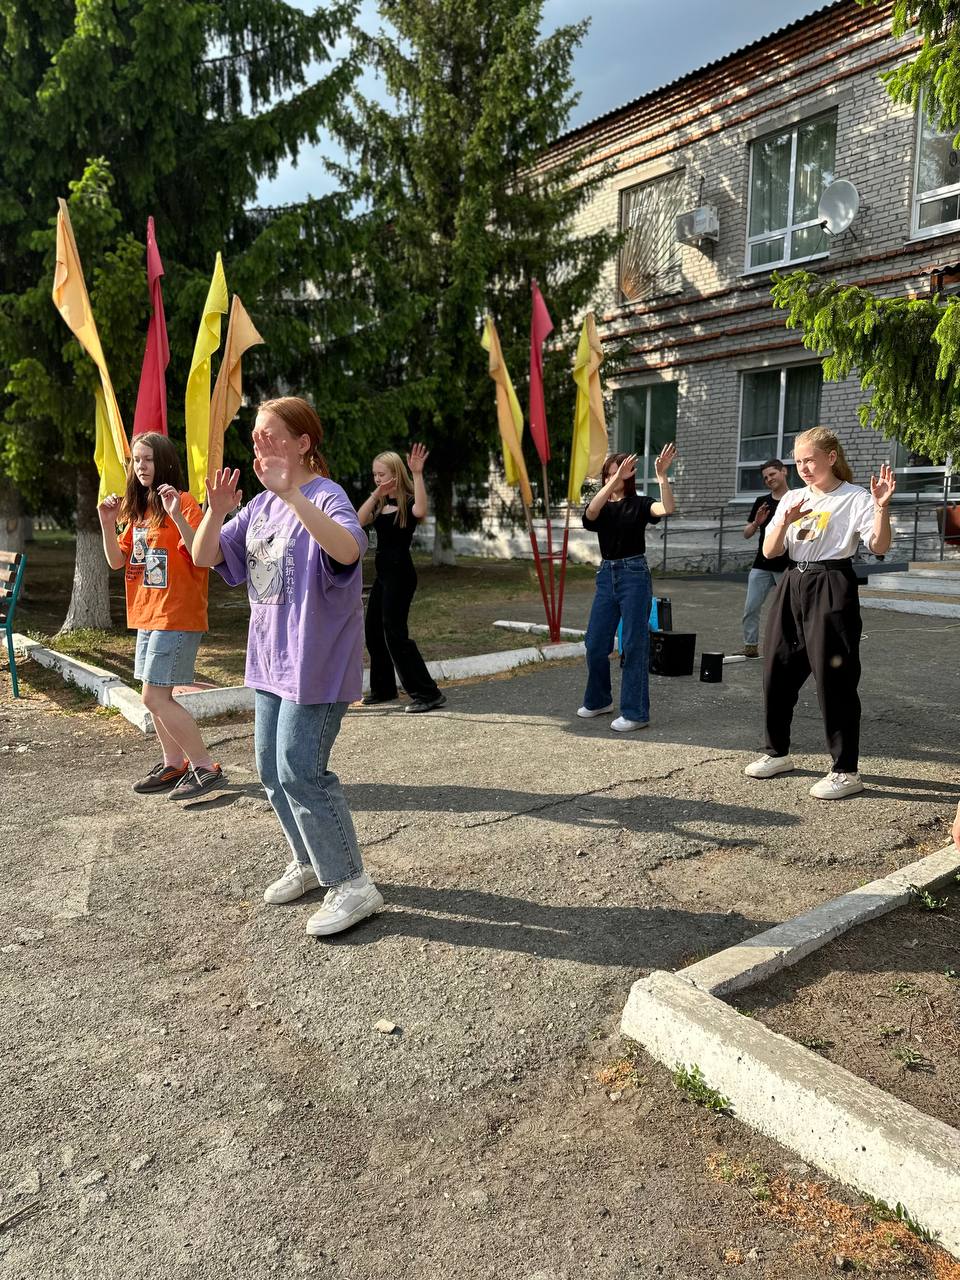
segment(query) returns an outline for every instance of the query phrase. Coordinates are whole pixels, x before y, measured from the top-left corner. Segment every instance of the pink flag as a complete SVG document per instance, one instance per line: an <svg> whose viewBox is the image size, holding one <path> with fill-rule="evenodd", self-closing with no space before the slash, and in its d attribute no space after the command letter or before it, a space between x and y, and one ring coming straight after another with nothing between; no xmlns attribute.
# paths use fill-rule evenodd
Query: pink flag
<svg viewBox="0 0 960 1280"><path fill-rule="evenodd" d="M547 428L543 383L543 364L542 345L554 327L536 280L531 281L532 304L530 370L530 399L529 418L532 438L542 463L546 464L551 459Z"/></svg>
<svg viewBox="0 0 960 1280"><path fill-rule="evenodd" d="M149 324L134 419L133 436L150 431L168 435L165 373L169 360L169 350L162 297L161 280L164 273L155 237L154 218L150 216L147 225L147 270L152 312Z"/></svg>

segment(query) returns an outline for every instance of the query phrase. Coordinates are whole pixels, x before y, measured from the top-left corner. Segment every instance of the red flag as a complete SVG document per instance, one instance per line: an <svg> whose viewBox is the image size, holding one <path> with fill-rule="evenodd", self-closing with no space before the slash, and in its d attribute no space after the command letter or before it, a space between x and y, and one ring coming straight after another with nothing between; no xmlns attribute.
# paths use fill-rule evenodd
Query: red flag
<svg viewBox="0 0 960 1280"><path fill-rule="evenodd" d="M547 428L543 383L543 364L542 345L554 327L537 283L534 279L531 283L532 299L530 373L530 399L529 418L532 438L542 463L546 464L551 459Z"/></svg>
<svg viewBox="0 0 960 1280"><path fill-rule="evenodd" d="M152 311L149 323L133 426L133 436L149 431L168 435L165 373L169 360L169 350L162 297L161 280L164 273L155 237L154 218L150 216L147 225L147 271Z"/></svg>

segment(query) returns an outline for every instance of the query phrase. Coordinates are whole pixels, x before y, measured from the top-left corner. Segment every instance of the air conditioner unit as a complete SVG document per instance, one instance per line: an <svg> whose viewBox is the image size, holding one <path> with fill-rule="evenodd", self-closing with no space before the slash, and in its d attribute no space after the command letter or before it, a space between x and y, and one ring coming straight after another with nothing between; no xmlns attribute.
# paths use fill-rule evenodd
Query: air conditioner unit
<svg viewBox="0 0 960 1280"><path fill-rule="evenodd" d="M676 223L676 239L683 243L696 246L703 240L717 241L719 237L719 219L716 205L707 204L677 216Z"/></svg>

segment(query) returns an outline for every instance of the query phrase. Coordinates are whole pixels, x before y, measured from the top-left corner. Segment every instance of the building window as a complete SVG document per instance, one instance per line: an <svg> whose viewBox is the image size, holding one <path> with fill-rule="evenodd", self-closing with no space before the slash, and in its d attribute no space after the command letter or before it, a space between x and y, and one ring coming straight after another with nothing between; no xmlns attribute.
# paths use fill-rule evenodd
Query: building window
<svg viewBox="0 0 960 1280"><path fill-rule="evenodd" d="M792 459L794 440L797 434L818 425L822 382L821 365L815 365L757 370L743 373L741 383L741 411L737 490L743 496L765 491L759 468L766 459L777 457L786 462ZM788 468L790 486L802 487L791 464Z"/></svg>
<svg viewBox="0 0 960 1280"><path fill-rule="evenodd" d="M942 496L944 487L945 467L936 465L927 457L909 449L898 441L895 448L895 455L893 460L897 481L896 497Z"/></svg>
<svg viewBox="0 0 960 1280"><path fill-rule="evenodd" d="M821 193L833 181L836 134L836 115L831 113L757 140L751 145L746 268L771 267L808 259L828 252L829 233L819 225L818 208Z"/></svg>
<svg viewBox="0 0 960 1280"><path fill-rule="evenodd" d="M637 454L636 484L638 492L649 492L651 487L657 484L655 462L662 448L676 437L678 390L677 383L660 383L652 385L625 389L616 393L616 451Z"/></svg>
<svg viewBox="0 0 960 1280"><path fill-rule="evenodd" d="M680 170L620 192L620 231L627 233L619 261L619 291L621 301L627 304L682 289L681 248L676 238L676 217L682 210L684 172Z"/></svg>
<svg viewBox="0 0 960 1280"><path fill-rule="evenodd" d="M912 229L912 234L931 234L956 230L960 225L960 155L953 146L954 134L938 132L921 103L918 113L918 134Z"/></svg>

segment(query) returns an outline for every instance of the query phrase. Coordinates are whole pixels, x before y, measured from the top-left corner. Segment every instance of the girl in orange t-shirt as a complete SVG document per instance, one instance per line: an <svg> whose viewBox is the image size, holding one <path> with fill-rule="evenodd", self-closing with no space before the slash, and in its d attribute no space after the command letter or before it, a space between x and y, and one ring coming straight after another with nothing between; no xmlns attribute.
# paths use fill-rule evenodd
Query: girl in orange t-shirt
<svg viewBox="0 0 960 1280"><path fill-rule="evenodd" d="M189 493L183 492L181 468L174 444L163 434L147 432L134 438L125 495L109 495L98 507L106 559L112 569L125 568L127 625L138 630L134 677L142 681L142 701L152 716L164 758L132 787L139 795L167 791L174 799L187 799L221 786L224 780L221 767L213 762L193 717L173 697L173 687L193 682L196 657L202 635L207 629L208 570L195 567L189 553L202 512ZM117 522L124 528L118 538Z"/></svg>

